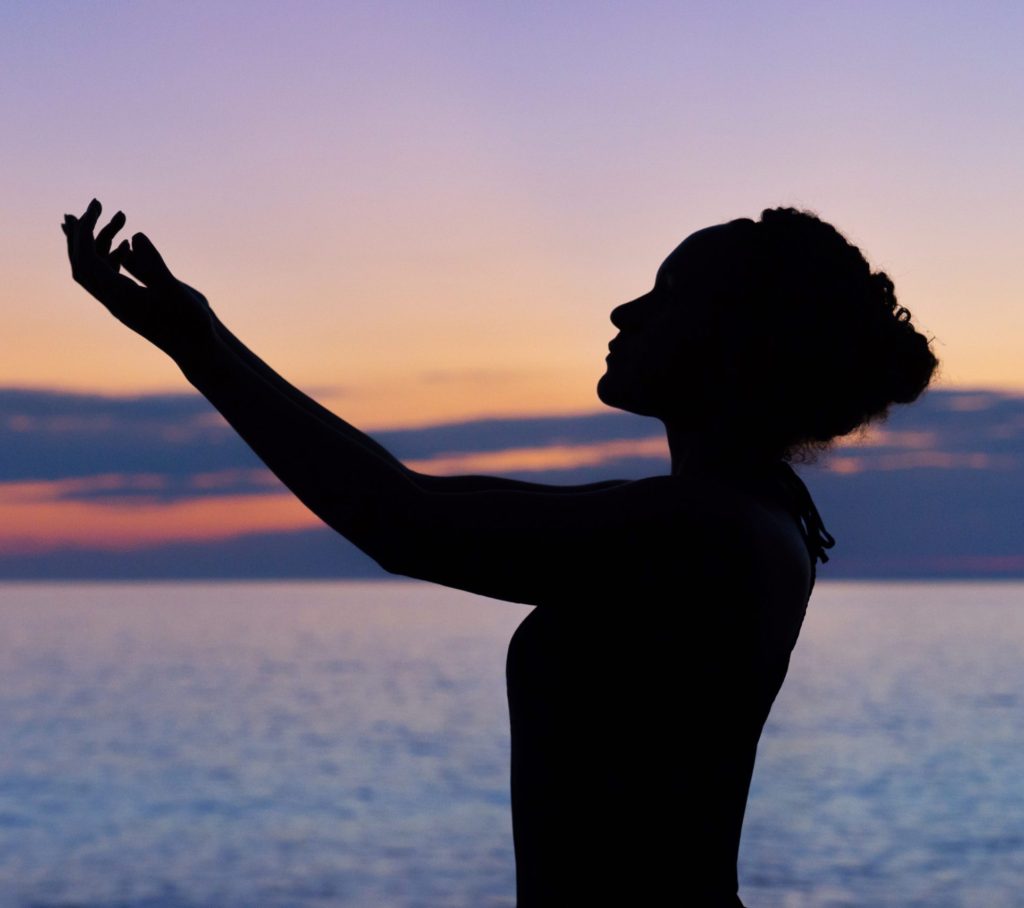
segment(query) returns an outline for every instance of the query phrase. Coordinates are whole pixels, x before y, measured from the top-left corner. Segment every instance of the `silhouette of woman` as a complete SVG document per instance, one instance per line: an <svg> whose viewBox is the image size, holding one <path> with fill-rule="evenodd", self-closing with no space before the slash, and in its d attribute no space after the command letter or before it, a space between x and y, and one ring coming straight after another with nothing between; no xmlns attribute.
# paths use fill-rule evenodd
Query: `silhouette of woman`
<svg viewBox="0 0 1024 908"><path fill-rule="evenodd" d="M535 607L510 641L507 670L512 738L513 821L519 906L619 905L740 906L735 860L759 734L787 670L814 580L816 562L833 543L802 483L787 464L921 394L937 365L927 339L913 328L885 273L873 273L857 248L814 215L783 208L699 231L686 239L662 264L652 290L610 313L617 331L597 393L605 404L663 420L671 452L671 475L570 487L549 486L481 476L433 477L409 470L375 442L304 395L266 366L223 326L200 293L176 279L143 233L110 249L126 218L119 212L93 237L101 209L95 199L80 218L64 218L73 277L120 320L167 353L279 478L318 516L392 572Z"/></svg>

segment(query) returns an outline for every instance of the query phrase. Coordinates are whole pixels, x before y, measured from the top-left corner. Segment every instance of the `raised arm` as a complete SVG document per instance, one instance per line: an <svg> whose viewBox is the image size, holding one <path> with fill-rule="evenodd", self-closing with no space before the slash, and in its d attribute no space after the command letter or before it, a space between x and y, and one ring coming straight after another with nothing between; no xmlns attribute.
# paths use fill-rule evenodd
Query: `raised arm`
<svg viewBox="0 0 1024 908"><path fill-rule="evenodd" d="M318 516L380 562L390 560L388 525L396 512L404 511L418 490L404 466L371 440L346 424L347 432L338 431L339 422L277 376L255 357L242 355L239 342L225 339L205 297L175 279L147 238L139 233L110 253L111 240L125 220L120 213L93 239L101 205L94 200L81 218L66 218L65 227L73 276L121 321L172 357L192 384L209 400L279 479ZM142 282L141 286L116 270L122 265Z"/></svg>
<svg viewBox="0 0 1024 908"><path fill-rule="evenodd" d="M174 278L148 239L140 233L110 252L111 240L125 222L120 213L93 238L101 207L94 201L81 218L68 217L64 226L74 278L124 323L174 358L188 380L207 398L275 474L320 518L393 572L514 601L538 603L568 589L593 558L606 562L643 528L660 527L667 513L667 483L602 483L579 487L552 487L486 477L430 477L410 471L381 446L298 391L254 355L220 323L201 294ZM141 284L119 273L122 264Z"/></svg>
<svg viewBox="0 0 1024 908"><path fill-rule="evenodd" d="M342 434L363 445L381 457L390 461L422 489L434 492L475 492L489 490L543 491L552 494L565 494L602 489L621 484L622 480L610 480L587 484L556 486L482 475L436 476L416 472L408 468L377 442L329 410L289 383L247 347L213 314L214 328L219 339L247 365L298 406L318 418L329 428ZM187 288L200 296L193 288Z"/></svg>

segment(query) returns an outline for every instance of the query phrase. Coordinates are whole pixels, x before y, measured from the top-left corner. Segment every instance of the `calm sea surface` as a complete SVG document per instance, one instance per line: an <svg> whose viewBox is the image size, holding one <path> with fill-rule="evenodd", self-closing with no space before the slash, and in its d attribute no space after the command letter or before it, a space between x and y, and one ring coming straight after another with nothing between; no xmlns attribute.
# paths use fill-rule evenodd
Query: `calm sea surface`
<svg viewBox="0 0 1024 908"><path fill-rule="evenodd" d="M408 908L512 906L514 885L507 780L508 743L503 671L507 639L528 610L418 583L335 584L0 585L0 908ZM1024 584L821 584L760 748L741 854L741 894L752 908L907 906L993 908L1024 906Z"/></svg>

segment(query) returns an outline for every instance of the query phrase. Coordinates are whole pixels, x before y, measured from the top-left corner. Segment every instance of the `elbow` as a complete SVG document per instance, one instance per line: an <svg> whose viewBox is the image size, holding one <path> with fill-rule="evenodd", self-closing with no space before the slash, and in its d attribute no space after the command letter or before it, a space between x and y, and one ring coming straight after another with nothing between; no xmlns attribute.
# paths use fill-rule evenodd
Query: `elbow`
<svg viewBox="0 0 1024 908"><path fill-rule="evenodd" d="M329 526L358 548L387 573L406 577L415 575L416 552L423 547L414 543L415 533L411 531L410 506L398 507L389 502L368 501L355 509L349 509L341 519L334 515L324 520Z"/></svg>
<svg viewBox="0 0 1024 908"><path fill-rule="evenodd" d="M396 526L392 530L374 534L373 542L363 549L384 571L393 575L415 579L422 579L424 560L426 556L426 546L422 541L418 543L411 540L409 535Z"/></svg>
<svg viewBox="0 0 1024 908"><path fill-rule="evenodd" d="M394 551L376 549L372 552L365 549L364 550L382 570L389 574L397 576L406 577L410 576L408 569L404 563Z"/></svg>
<svg viewBox="0 0 1024 908"><path fill-rule="evenodd" d="M375 531L368 531L363 527L354 527L349 521L342 525L332 521L327 523L331 528L373 561L384 571L390 574L406 576L408 572L407 560L403 555L401 548L389 534Z"/></svg>

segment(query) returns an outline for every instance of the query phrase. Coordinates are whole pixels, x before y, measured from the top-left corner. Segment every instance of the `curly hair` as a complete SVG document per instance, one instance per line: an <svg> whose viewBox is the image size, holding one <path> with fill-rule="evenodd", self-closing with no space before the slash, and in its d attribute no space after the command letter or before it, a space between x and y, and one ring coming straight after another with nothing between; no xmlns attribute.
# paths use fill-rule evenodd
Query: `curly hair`
<svg viewBox="0 0 1024 908"><path fill-rule="evenodd" d="M747 381L752 383L762 427L787 460L811 460L836 439L887 415L892 403L912 403L929 385L938 364L929 340L914 328L909 311L897 302L893 283L883 271L873 272L859 249L833 227L813 214L791 208L764 209L757 223L747 219L731 222L746 231L747 262L731 300L755 338L743 354Z"/></svg>

